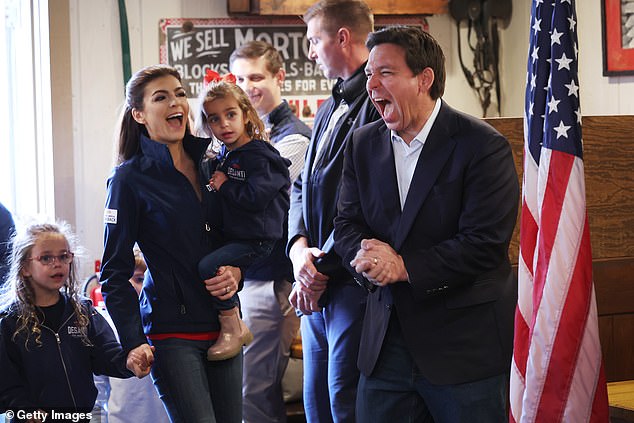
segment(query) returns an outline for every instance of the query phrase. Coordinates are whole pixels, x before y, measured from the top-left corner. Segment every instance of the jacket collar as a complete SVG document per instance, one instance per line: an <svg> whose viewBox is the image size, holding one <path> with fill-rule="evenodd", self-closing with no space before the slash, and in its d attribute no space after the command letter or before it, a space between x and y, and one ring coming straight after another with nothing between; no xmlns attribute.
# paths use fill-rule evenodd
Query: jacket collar
<svg viewBox="0 0 634 423"><path fill-rule="evenodd" d="M163 164L173 165L172 158L167 145L157 142L142 134L140 141L140 149L143 155L156 161ZM183 140L183 146L187 154L193 159L196 164L207 147L209 140L195 137L190 134L186 134Z"/></svg>
<svg viewBox="0 0 634 423"><path fill-rule="evenodd" d="M359 67L352 76L345 80L339 78L332 89L332 95L335 101L335 105L339 103L342 98L347 104L351 104L359 97L359 93L365 90L366 83L367 79L364 71L366 63L365 63Z"/></svg>
<svg viewBox="0 0 634 423"><path fill-rule="evenodd" d="M277 125L281 122L290 114L292 114L290 107L286 101L287 100L283 100L280 104L273 109L268 115L268 122L273 126Z"/></svg>

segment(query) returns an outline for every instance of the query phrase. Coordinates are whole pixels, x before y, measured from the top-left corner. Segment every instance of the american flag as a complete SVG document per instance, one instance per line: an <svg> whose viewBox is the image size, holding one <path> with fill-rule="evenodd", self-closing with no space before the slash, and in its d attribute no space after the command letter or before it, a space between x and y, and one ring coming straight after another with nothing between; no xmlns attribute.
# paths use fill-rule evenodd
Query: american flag
<svg viewBox="0 0 634 423"><path fill-rule="evenodd" d="M534 0L532 6L524 123L525 136L523 190L520 236L520 253L518 269L519 289L515 321L514 351L510 387L511 422L608 422L608 403L598 330L596 302L592 276L592 259L586 205L578 77L577 25L574 0Z"/></svg>

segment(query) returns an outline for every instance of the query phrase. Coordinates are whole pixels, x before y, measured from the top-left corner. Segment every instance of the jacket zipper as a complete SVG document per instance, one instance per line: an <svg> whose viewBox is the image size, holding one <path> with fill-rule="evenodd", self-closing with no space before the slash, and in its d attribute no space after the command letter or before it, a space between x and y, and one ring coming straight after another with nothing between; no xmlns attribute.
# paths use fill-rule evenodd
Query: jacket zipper
<svg viewBox="0 0 634 423"><path fill-rule="evenodd" d="M73 404L76 411L77 409L77 405L70 380L61 349L61 339L58 333L74 315L70 315L61 325L57 332L50 328L44 325L41 326L47 329L53 333L56 339L59 356L62 364L66 379L69 390Z"/></svg>

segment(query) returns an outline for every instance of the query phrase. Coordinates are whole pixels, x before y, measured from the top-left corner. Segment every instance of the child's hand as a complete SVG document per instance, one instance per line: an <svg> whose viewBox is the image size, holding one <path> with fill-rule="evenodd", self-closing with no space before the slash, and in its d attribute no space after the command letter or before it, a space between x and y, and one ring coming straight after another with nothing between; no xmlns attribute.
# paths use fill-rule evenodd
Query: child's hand
<svg viewBox="0 0 634 423"><path fill-rule="evenodd" d="M219 190L223 183L227 181L228 179L227 175L224 172L216 170L213 174L209 182L209 184L215 191Z"/></svg>
<svg viewBox="0 0 634 423"><path fill-rule="evenodd" d="M149 374L152 365L154 361L154 355L153 355L155 348L147 344L143 344L129 351L126 362L126 367L136 375L139 379L144 377Z"/></svg>

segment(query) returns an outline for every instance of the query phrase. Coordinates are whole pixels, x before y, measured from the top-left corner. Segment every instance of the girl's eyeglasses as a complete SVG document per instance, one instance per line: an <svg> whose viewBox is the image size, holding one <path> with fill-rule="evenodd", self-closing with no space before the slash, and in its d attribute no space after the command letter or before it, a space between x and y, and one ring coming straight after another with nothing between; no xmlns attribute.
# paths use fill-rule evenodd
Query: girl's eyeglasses
<svg viewBox="0 0 634 423"><path fill-rule="evenodd" d="M59 255L43 255L35 257L28 258L28 260L34 260L39 261L42 265L49 266L53 265L57 261L61 262L59 263L69 264L73 261L74 253L70 252L66 252Z"/></svg>

